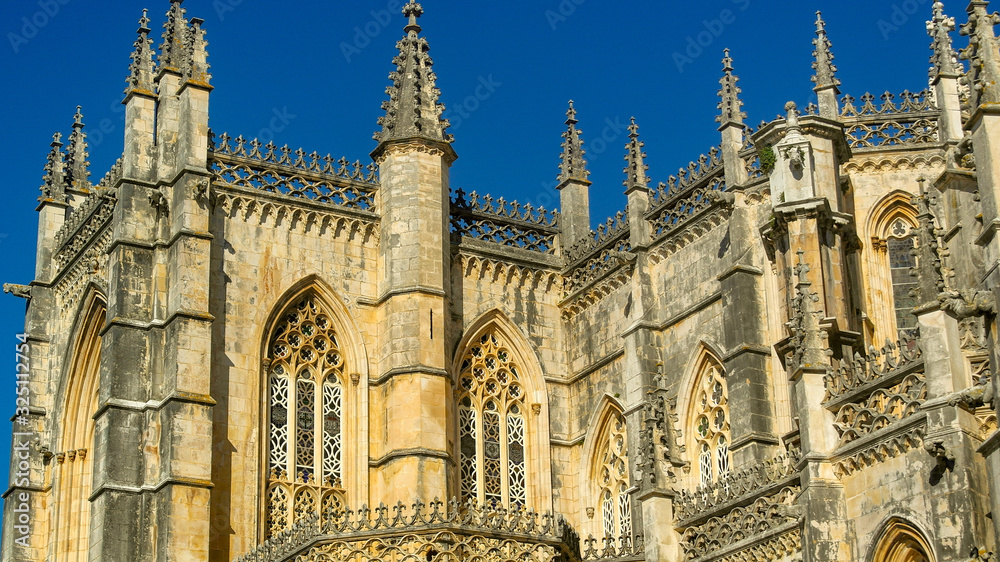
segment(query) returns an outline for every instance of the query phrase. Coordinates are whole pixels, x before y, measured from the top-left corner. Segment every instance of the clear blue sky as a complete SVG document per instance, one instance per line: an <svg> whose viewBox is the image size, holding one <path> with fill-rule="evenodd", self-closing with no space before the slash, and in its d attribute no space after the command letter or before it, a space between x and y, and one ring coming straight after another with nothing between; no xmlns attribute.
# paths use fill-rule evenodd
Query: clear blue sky
<svg viewBox="0 0 1000 562"><path fill-rule="evenodd" d="M444 103L450 108L458 160L452 169L452 186L552 207L566 100L575 99L592 173L592 218L595 223L624 207L622 162L628 117L637 117L654 182L662 181L720 141L715 118L723 48L731 48L751 125L776 117L788 99L803 105L814 99L810 80L815 11L823 9L845 94L918 91L926 87L930 43L923 26L931 11L932 0L776 2L729 0L690 2L582 0L424 0L423 35L429 39ZM393 55L404 24L400 0L266 2L262 0L188 0L188 15L205 19L213 79L210 118L215 133L273 136L277 144L367 161ZM2 100L5 200L0 209L0 282L27 283L33 279L37 216L34 211L44 163L53 131L68 135L76 105L82 105L91 143L92 180L98 181L123 150L121 96L141 8L149 7L157 46L168 1L12 0L0 3ZM23 329L24 300L5 294L0 299L0 340L8 349L0 393L0 477L6 483L10 418L14 408L14 336ZM965 2L946 2L946 11L963 23Z"/></svg>

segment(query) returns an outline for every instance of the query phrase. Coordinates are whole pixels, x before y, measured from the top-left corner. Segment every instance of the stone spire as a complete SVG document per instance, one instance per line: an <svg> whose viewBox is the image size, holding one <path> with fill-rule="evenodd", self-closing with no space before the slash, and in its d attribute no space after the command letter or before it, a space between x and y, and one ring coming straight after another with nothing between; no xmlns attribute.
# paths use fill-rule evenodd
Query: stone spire
<svg viewBox="0 0 1000 562"><path fill-rule="evenodd" d="M179 73L184 68L187 34L187 21L185 17L186 11L182 6L183 0L171 0L171 6L167 13L167 19L163 26L165 30L162 36L164 41L160 48L160 71L169 69Z"/></svg>
<svg viewBox="0 0 1000 562"><path fill-rule="evenodd" d="M62 133L56 132L53 136L53 140L51 144L51 149L48 155L44 169L44 173L42 185L40 189L42 193L41 199L51 199L60 202L65 202L65 165L61 139Z"/></svg>
<svg viewBox="0 0 1000 562"><path fill-rule="evenodd" d="M927 22L926 26L928 34L932 37L931 49L933 53L930 60L932 66L930 72L932 80L939 76L957 77L960 73L956 53L953 48L950 33L955 30L955 18L944 15L944 6L942 2L934 2L933 7L933 15L932 20Z"/></svg>
<svg viewBox="0 0 1000 562"><path fill-rule="evenodd" d="M209 71L207 47L208 43L205 38L205 31L202 27L204 20L197 18L191 18L191 27L187 28L185 44L185 63L183 69L183 74L186 81L208 86L211 78Z"/></svg>
<svg viewBox="0 0 1000 562"><path fill-rule="evenodd" d="M90 185L89 178L90 174L88 157L89 153L86 139L87 135L83 130L84 126L81 106L77 106L71 133L69 139L69 144L66 159L66 186L78 189L88 189Z"/></svg>
<svg viewBox="0 0 1000 562"><path fill-rule="evenodd" d="M446 132L449 122L441 117L445 107L438 102L440 92L436 86L436 76L432 69L433 62L429 54L429 45L426 39L419 36L421 29L417 19L424 13L421 5L412 0L403 7L403 14L410 19L404 29L406 34L397 44L400 53L393 59L398 69L388 75L393 84L385 90L390 98L381 105L386 114L377 121L382 128L373 138L381 143L411 138L419 138L449 143L454 139Z"/></svg>
<svg viewBox="0 0 1000 562"><path fill-rule="evenodd" d="M969 46L961 51L961 59L970 61L969 79L971 88L970 105L974 109L983 103L1000 103L1000 95L998 83L1000 79L1000 55L993 26L1000 22L1000 15L987 13L988 1L974 0L968 6L969 22L960 26L960 34L969 37Z"/></svg>
<svg viewBox="0 0 1000 562"><path fill-rule="evenodd" d="M134 44L134 50L130 57L129 74L125 91L126 96L137 93L153 96L155 91L154 83L155 64L153 58L152 39L148 36L151 31L149 25L148 10L144 9L143 14L139 21L138 36Z"/></svg>
<svg viewBox="0 0 1000 562"><path fill-rule="evenodd" d="M822 18L821 12L817 11L816 30L816 39L812 40L815 48L813 52L814 60L812 67L816 74L811 80L816 84L815 90L834 88L839 95L838 86L842 83L836 77L837 68L833 62L835 58L831 50L832 45L825 29L825 22Z"/></svg>
<svg viewBox="0 0 1000 562"><path fill-rule="evenodd" d="M748 116L742 110L743 103L739 96L742 91L738 85L739 79L734 73L733 63L729 49L725 49L722 62L724 74L720 81L721 87L718 94L721 99L717 107L722 113L716 117L716 122L720 123L721 128L731 125L743 126L743 120Z"/></svg>
<svg viewBox="0 0 1000 562"><path fill-rule="evenodd" d="M623 183L626 188L626 195L637 190L648 191L649 179L646 174L648 167L643 161L647 155L643 152L644 142L639 140L638 127L633 116L628 128L630 140L626 146L627 152L625 158L627 165L624 170L627 176Z"/></svg>
<svg viewBox="0 0 1000 562"><path fill-rule="evenodd" d="M578 122L574 106L574 102L570 99L566 123L567 131L562 134L564 141L562 145L563 150L560 168L560 183L572 180L589 183L588 178L590 174L586 160L582 157L586 154L583 145L582 132L576 126Z"/></svg>

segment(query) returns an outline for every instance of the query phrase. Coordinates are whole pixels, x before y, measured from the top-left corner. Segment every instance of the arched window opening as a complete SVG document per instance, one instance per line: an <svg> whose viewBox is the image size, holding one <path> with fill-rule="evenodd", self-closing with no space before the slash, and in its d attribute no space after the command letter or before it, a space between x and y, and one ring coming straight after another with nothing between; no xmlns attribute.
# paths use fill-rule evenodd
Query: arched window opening
<svg viewBox="0 0 1000 562"><path fill-rule="evenodd" d="M615 411L600 441L598 450L599 460L596 483L598 492L597 496L600 500L604 537L632 539L632 528L631 497L629 493L628 458L626 423L621 413Z"/></svg>
<svg viewBox="0 0 1000 562"><path fill-rule="evenodd" d="M526 416L524 400L525 391L520 380L519 369L507 344L496 330L490 330L470 345L463 357L460 368L459 419L460 447L461 495L463 500L471 499L483 505L499 505L509 508L524 507L527 502L526 477Z"/></svg>
<svg viewBox="0 0 1000 562"><path fill-rule="evenodd" d="M291 310L285 313L269 342L269 356L271 360L268 373L269 419L267 514L266 530L269 537L287 528L296 520L316 512L323 514L343 506L344 491L342 434L344 361L330 315L316 296L308 296L299 300Z"/></svg>
<svg viewBox="0 0 1000 562"><path fill-rule="evenodd" d="M910 293L917 286L917 280L911 273L911 268L915 267L916 261L913 252L915 241L911 226L901 218L896 218L891 224L886 241L886 249L888 254L893 296L893 304L897 333L900 338L905 334L914 335L917 323L913 310L917 303Z"/></svg>
<svg viewBox="0 0 1000 562"><path fill-rule="evenodd" d="M930 546L917 529L902 521L894 520L887 527L875 550L872 562L933 562L934 560Z"/></svg>
<svg viewBox="0 0 1000 562"><path fill-rule="evenodd" d="M729 449L730 437L730 429L727 385L721 366L714 358L707 356L703 362L692 397L691 415L688 427L694 446L691 450L695 451L698 456L697 482L701 486L706 486L721 479L731 471L731 457Z"/></svg>
<svg viewBox="0 0 1000 562"><path fill-rule="evenodd" d="M93 417L98 408L100 379L101 333L106 320L106 308L103 299L94 297L79 327L69 371L59 426L60 435L53 473L54 477L54 504L56 511L56 560L85 558L89 549L90 513L90 501L93 461L89 452L94 447L95 425Z"/></svg>

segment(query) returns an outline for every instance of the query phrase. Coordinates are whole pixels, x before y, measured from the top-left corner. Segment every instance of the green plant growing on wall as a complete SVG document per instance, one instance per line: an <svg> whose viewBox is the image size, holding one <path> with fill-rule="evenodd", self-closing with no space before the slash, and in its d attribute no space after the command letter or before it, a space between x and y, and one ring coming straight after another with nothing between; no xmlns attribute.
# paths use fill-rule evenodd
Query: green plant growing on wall
<svg viewBox="0 0 1000 562"><path fill-rule="evenodd" d="M776 156L773 147L770 145L765 145L759 152L760 168L763 173L767 175L771 174L776 164Z"/></svg>

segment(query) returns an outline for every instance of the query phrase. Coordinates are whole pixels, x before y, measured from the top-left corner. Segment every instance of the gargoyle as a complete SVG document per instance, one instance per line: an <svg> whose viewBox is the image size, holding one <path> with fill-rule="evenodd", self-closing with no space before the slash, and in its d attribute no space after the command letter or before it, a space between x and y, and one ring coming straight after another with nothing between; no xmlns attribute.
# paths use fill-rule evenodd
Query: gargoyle
<svg viewBox="0 0 1000 562"><path fill-rule="evenodd" d="M31 289L29 285L13 284L8 283L3 285L3 293L12 294L17 297L27 299L31 299Z"/></svg>
<svg viewBox="0 0 1000 562"><path fill-rule="evenodd" d="M948 402L949 405L954 406L961 404L971 408L978 408L993 403L995 397L995 393L993 385L988 379L985 383L952 394Z"/></svg>
<svg viewBox="0 0 1000 562"><path fill-rule="evenodd" d="M939 294L938 299L943 310L953 313L958 319L962 319L987 313L995 314L997 309L995 294L990 291L983 291L972 289L966 289L961 291L950 291Z"/></svg>

